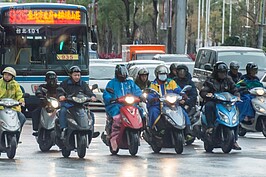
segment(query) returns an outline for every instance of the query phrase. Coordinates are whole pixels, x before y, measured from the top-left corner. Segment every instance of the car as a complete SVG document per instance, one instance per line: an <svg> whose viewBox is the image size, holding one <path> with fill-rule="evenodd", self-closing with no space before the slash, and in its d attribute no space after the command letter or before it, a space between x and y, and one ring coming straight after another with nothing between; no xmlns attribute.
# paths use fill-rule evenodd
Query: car
<svg viewBox="0 0 266 177"><path fill-rule="evenodd" d="M158 60L163 61L168 63L168 62L172 63L185 62L193 62L192 58L189 55L185 54L158 54L154 56L153 59L154 60Z"/></svg>
<svg viewBox="0 0 266 177"><path fill-rule="evenodd" d="M161 64L165 64L165 62L164 61L154 60L131 60L133 61L129 61L127 64L127 66L128 70L131 66L136 65L148 65L153 64L157 65Z"/></svg>
<svg viewBox="0 0 266 177"><path fill-rule="evenodd" d="M102 97L104 89L105 89L107 84L110 80L114 78L115 74L115 66L117 65L110 63L91 63L89 67L90 67L90 77L89 84L91 88L93 84L97 84L98 85L98 89L94 89L93 92L96 96L97 101L95 102L91 102L89 103L91 110L104 110L104 102Z"/></svg>
<svg viewBox="0 0 266 177"><path fill-rule="evenodd" d="M187 66L189 70L189 71L192 75L193 72L195 63L189 55L185 54L158 54L154 56L153 59L154 60L164 61L165 63L168 67L169 68L172 63L176 63L180 65L183 64Z"/></svg>
<svg viewBox="0 0 266 177"><path fill-rule="evenodd" d="M266 70L266 57L264 51L261 49L247 47L225 46L217 46L213 47L206 47L200 48L197 54L194 67L193 75L193 79L197 88L201 88L207 76L209 76L212 72L214 64L218 61L222 61L224 62L229 66L230 62L232 61L236 61L238 62L240 66L239 71L243 73L241 74L246 74L245 68L247 63L249 62L253 62L257 64L259 68L258 73L258 77L261 79Z"/></svg>

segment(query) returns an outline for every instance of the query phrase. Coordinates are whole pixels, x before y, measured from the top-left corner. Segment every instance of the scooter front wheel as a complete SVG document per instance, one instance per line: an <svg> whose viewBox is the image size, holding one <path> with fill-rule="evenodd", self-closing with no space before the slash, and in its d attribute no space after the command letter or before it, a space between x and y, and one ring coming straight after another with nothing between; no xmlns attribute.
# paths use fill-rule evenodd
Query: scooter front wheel
<svg viewBox="0 0 266 177"><path fill-rule="evenodd" d="M7 156L9 159L13 159L15 157L17 146L17 141L15 136L13 136L10 140L10 144L8 145L10 145L7 150Z"/></svg>
<svg viewBox="0 0 266 177"><path fill-rule="evenodd" d="M229 153L232 149L232 148L234 141L234 130L231 129L227 127L224 127L223 131L222 132L223 139L222 142L223 140L221 147L223 152L225 153Z"/></svg>
<svg viewBox="0 0 266 177"><path fill-rule="evenodd" d="M87 141L86 136L87 135L80 135L78 139L77 147L77 151L79 158L83 158L86 154Z"/></svg>
<svg viewBox="0 0 266 177"><path fill-rule="evenodd" d="M138 151L139 141L139 136L138 132L129 132L130 145L129 143L128 147L129 145L129 151L132 156L135 156L136 155Z"/></svg>
<svg viewBox="0 0 266 177"><path fill-rule="evenodd" d="M182 132L180 131L176 132L174 132L174 144L175 150L177 154L181 154L183 151L183 147L184 137Z"/></svg>
<svg viewBox="0 0 266 177"><path fill-rule="evenodd" d="M265 119L261 119L262 127L262 133L264 136L265 138L266 136L266 119L264 118Z"/></svg>

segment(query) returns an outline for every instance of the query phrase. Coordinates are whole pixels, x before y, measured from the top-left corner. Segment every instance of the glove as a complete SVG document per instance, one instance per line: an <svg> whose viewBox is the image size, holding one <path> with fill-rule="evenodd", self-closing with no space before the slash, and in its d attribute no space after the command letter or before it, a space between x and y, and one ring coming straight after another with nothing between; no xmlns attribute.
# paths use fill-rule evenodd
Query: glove
<svg viewBox="0 0 266 177"><path fill-rule="evenodd" d="M115 98L111 98L110 101L110 103L116 103L117 101L117 99Z"/></svg>
<svg viewBox="0 0 266 177"><path fill-rule="evenodd" d="M146 102L146 98L144 96L140 96L140 101L142 102Z"/></svg>

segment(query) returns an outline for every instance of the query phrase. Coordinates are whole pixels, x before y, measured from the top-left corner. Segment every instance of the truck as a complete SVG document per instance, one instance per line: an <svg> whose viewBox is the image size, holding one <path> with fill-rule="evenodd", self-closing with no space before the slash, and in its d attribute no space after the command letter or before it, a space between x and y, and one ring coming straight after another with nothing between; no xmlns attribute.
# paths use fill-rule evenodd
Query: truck
<svg viewBox="0 0 266 177"><path fill-rule="evenodd" d="M153 56L157 54L165 54L166 47L165 46L165 45L146 44L144 45L122 45L122 61L129 62L127 61L136 60L152 60Z"/></svg>

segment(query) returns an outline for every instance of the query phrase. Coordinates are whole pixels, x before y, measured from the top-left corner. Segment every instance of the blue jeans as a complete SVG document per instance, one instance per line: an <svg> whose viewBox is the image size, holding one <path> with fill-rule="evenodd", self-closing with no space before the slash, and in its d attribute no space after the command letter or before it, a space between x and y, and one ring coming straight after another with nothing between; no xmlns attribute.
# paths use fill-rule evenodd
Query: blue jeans
<svg viewBox="0 0 266 177"><path fill-rule="evenodd" d="M20 112L17 112L19 121L20 121L21 127L21 129L26 121L26 118L24 114Z"/></svg>

